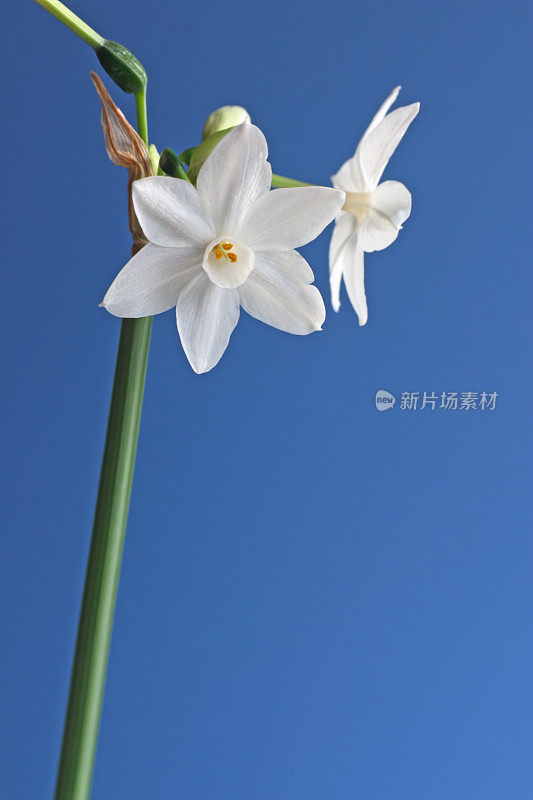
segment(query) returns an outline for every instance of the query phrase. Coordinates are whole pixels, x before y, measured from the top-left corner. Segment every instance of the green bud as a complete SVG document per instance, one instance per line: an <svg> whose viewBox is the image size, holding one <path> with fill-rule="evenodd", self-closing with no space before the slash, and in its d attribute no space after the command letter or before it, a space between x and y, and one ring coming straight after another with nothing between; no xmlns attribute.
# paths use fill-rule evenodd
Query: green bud
<svg viewBox="0 0 533 800"><path fill-rule="evenodd" d="M160 157L156 147L154 144L149 144L148 150L154 174L154 175L158 175L159 163Z"/></svg>
<svg viewBox="0 0 533 800"><path fill-rule="evenodd" d="M144 68L135 56L126 48L120 44L106 39L103 44L96 47L95 52L103 68L118 86L127 93L135 94L145 91L147 83L147 76Z"/></svg>
<svg viewBox="0 0 533 800"><path fill-rule="evenodd" d="M159 168L165 173L170 176L187 180L189 180L187 173L186 173L182 163L172 148L165 148L162 152L159 161Z"/></svg>
<svg viewBox="0 0 533 800"><path fill-rule="evenodd" d="M229 129L246 121L250 121L250 116L246 110L239 106L224 106L212 112L205 122L202 138L203 141L216 133L222 131Z"/></svg>
<svg viewBox="0 0 533 800"><path fill-rule="evenodd" d="M232 128L228 128L217 132L213 134L202 142L199 146L195 148L191 158L188 172L188 176L191 182L195 184L201 167L214 148L221 140Z"/></svg>

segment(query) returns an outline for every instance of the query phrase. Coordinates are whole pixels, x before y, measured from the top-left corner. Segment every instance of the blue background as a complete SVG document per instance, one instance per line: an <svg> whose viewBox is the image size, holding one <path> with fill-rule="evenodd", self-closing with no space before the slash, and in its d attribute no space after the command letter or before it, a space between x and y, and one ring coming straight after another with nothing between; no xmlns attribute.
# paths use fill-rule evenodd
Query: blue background
<svg viewBox="0 0 533 800"><path fill-rule="evenodd" d="M531 147L528 129L526 4L521 2L314 2L295 0L260 5L241 0L218 3L77 2L74 9L100 32L132 48L150 72L149 119L152 142L180 150L197 143L206 114L223 103L242 103L266 133L275 172L324 183L352 151L375 110L397 82L403 84L400 104L422 100L422 108L384 175L404 181L414 195L413 213L393 247L366 257L369 324L360 330L344 293L338 316L329 307L327 250L330 231L304 250L329 308L324 333L292 338L243 315L221 363L207 376L194 375L179 345L172 311L155 319L136 471L94 783L93 800L176 798L209 800L519 800L532 796L531 506L527 490L532 387L527 362L530 268L525 170ZM91 50L35 4L5 7L4 82L2 339L4 471L3 523L2 798L38 800L52 795L120 322L96 306L131 248L125 210L125 173L107 162L99 124L100 106L87 71L98 66ZM498 391L494 412L375 411L373 394L382 387L391 391ZM134 104L105 78L112 94L132 120Z"/></svg>

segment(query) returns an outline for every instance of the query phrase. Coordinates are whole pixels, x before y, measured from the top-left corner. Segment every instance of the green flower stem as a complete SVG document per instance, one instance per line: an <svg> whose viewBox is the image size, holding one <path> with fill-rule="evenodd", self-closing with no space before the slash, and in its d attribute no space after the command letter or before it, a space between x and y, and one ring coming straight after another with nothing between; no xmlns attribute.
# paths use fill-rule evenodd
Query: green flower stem
<svg viewBox="0 0 533 800"><path fill-rule="evenodd" d="M88 564L84 588L56 788L55 800L88 800L90 795L117 592L134 469L152 321L152 317L122 320L110 409ZM136 96L139 134L147 141L146 101Z"/></svg>
<svg viewBox="0 0 533 800"><path fill-rule="evenodd" d="M94 48L104 45L104 38L101 36L58 0L36 0L36 2L48 11L88 44Z"/></svg>
<svg viewBox="0 0 533 800"><path fill-rule="evenodd" d="M138 133L143 140L148 146L148 130L147 119L146 96L146 87L145 89L135 93L135 97L137 120L137 125Z"/></svg>
<svg viewBox="0 0 533 800"><path fill-rule="evenodd" d="M96 32L58 0L36 0L41 6L47 10L95 50L96 55L102 67L117 85L125 92L135 94L137 103L145 101L147 78L145 69L132 52L119 43L105 39Z"/></svg>
<svg viewBox="0 0 533 800"><path fill-rule="evenodd" d="M274 188L282 188L305 187L315 185L286 177L280 175L272 174L272 178L271 185Z"/></svg>

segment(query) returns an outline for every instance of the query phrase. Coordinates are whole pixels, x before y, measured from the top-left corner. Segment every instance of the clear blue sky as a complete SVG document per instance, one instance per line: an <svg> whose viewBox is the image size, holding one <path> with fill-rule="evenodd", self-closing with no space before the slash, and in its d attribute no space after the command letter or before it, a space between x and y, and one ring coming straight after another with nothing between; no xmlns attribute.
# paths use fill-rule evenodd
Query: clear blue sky
<svg viewBox="0 0 533 800"><path fill-rule="evenodd" d="M531 265L526 170L531 148L526 3L518 2L298 0L119 3L78 0L74 9L104 35L128 44L148 68L151 139L178 151L197 143L206 114L223 103L244 104L268 138L274 171L324 184L352 150L371 116L396 83L403 84L400 103L422 101L422 108L384 175L405 182L413 194L413 212L394 246L367 257L368 326L359 329L343 289L341 312L329 311L323 333L304 338L282 334L244 315L219 366L206 376L194 375L179 345L172 311L155 319L137 464L95 776L93 800L524 800L531 796L533 700L531 686L532 555L529 495L532 387L527 357ZM3 87L2 387L3 469L2 797L6 800L46 800L52 794L119 327L97 304L128 255L130 244L125 211L125 174L106 160L99 123L99 102L87 73L98 66L92 51L36 5L28 1L4 8ZM374 393L383 387L399 397L402 391L498 391L495 411L375 410ZM328 302L327 232L303 251ZM107 83L121 107L133 119L132 100Z"/></svg>

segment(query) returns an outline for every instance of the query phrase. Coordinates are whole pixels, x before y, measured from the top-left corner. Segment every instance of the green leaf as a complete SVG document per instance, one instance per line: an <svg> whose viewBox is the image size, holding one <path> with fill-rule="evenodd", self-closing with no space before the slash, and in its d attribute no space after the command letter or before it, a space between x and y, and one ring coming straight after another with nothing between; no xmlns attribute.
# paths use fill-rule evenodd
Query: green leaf
<svg viewBox="0 0 533 800"><path fill-rule="evenodd" d="M182 152L179 156L180 161L188 166L190 165L192 156L196 148L195 147L191 147Z"/></svg>

